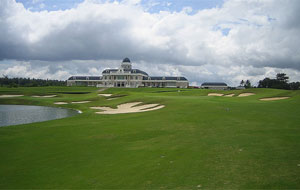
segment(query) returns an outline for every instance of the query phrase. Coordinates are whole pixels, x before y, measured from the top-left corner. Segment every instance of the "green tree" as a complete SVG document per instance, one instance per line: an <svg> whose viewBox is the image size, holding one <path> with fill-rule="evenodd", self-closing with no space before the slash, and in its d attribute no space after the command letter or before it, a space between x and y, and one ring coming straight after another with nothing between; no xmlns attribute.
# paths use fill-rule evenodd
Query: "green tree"
<svg viewBox="0 0 300 190"><path fill-rule="evenodd" d="M244 86L245 84L244 80L243 79L240 83L240 86Z"/></svg>
<svg viewBox="0 0 300 190"><path fill-rule="evenodd" d="M276 80L281 81L279 82L287 83L289 78L285 73L277 73L276 78Z"/></svg>
<svg viewBox="0 0 300 190"><path fill-rule="evenodd" d="M300 82L293 82L288 85L290 85L290 89L293 90L299 90L300 88Z"/></svg>
<svg viewBox="0 0 300 190"><path fill-rule="evenodd" d="M245 84L244 85L245 88L251 88L252 85L251 84L250 80L246 80Z"/></svg>
<svg viewBox="0 0 300 190"><path fill-rule="evenodd" d="M288 90L293 89L298 89L298 83L288 83L288 81L289 77L284 73L277 73L276 78L276 79L265 78L265 79L259 81L259 83L258 87L261 88L267 88L284 89Z"/></svg>
<svg viewBox="0 0 300 190"><path fill-rule="evenodd" d="M4 77L0 77L0 86L15 87L19 87L17 86L23 87L21 86L27 87L44 86L64 86L66 85L66 81L52 80L35 79L25 78L9 78L6 76L2 76Z"/></svg>

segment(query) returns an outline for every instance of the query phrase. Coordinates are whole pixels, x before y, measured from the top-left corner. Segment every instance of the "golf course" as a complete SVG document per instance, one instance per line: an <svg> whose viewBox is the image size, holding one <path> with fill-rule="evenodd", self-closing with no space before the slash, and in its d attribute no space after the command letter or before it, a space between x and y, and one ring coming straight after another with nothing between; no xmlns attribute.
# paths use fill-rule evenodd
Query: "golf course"
<svg viewBox="0 0 300 190"><path fill-rule="evenodd" d="M112 88L104 89L93 87L30 87L8 88L0 87L0 104L11 105L30 105L67 108L83 112L73 116L61 119L19 125L0 127L0 189L7 189L71 189L75 188L88 189L92 188L103 189L300 189L300 91L257 88L241 90L221 90L158 88Z"/></svg>

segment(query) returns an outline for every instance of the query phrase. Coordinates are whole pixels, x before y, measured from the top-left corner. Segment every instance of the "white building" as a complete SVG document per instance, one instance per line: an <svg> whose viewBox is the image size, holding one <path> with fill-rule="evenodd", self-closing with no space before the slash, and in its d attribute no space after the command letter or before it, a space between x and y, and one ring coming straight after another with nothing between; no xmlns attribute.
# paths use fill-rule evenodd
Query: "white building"
<svg viewBox="0 0 300 190"><path fill-rule="evenodd" d="M102 72L102 76L74 76L70 77L67 81L67 85L70 86L78 85L83 86L111 87L123 87L128 88L149 87L166 87L183 88L187 88L189 84L188 80L184 77L156 77L150 76L145 72L138 69L133 69L130 60L126 57L121 64L120 69L107 69Z"/></svg>

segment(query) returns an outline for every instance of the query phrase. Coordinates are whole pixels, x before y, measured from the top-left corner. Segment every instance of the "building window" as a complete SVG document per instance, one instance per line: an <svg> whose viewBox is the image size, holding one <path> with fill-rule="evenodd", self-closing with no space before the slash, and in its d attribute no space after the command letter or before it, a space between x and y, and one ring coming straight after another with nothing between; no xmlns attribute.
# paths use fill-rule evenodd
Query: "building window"
<svg viewBox="0 0 300 190"><path fill-rule="evenodd" d="M117 79L120 80L124 80L124 76L117 76Z"/></svg>

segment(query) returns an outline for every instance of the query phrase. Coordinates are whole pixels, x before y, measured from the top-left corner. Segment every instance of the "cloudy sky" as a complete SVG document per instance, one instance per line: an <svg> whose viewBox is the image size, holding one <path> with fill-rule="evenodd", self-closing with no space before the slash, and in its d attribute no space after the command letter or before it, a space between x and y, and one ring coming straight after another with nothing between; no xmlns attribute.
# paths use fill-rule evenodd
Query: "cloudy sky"
<svg viewBox="0 0 300 190"><path fill-rule="evenodd" d="M242 79L248 79L254 84L266 77L273 77L279 72L286 72L290 77L290 81L300 81L300 0L171 0L42 0L0 0L0 75L6 75L10 77L28 77L66 80L70 75L101 75L103 68L117 68L124 57L130 57L134 67L146 71L149 75L162 76L186 76L192 85L199 85L203 82L225 82L233 86L238 85Z"/></svg>

